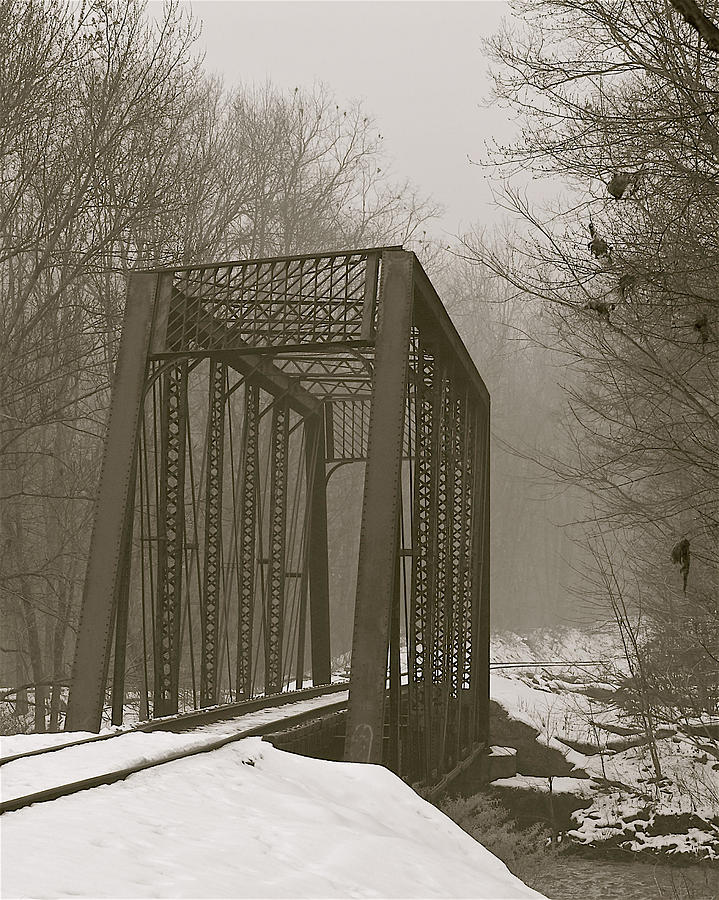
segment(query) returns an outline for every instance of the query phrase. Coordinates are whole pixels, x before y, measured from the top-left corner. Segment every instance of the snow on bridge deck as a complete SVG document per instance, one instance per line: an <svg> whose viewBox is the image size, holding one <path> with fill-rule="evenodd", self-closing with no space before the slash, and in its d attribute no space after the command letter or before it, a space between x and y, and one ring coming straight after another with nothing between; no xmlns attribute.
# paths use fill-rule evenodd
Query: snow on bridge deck
<svg viewBox="0 0 719 900"><path fill-rule="evenodd" d="M246 713L211 724L195 727L191 732L180 734L162 731L145 732L119 730L112 739L58 749L53 752L8 762L2 768L2 778L0 782L0 799L4 802L66 783L103 775L122 769L163 760L167 755L192 749L199 750L212 744L215 739L313 710L320 711L324 708L347 700L348 691L340 691L311 698L290 702L290 697L286 704ZM79 739L95 737L89 733L78 732L53 735L26 735L4 736L2 740L2 758L44 747L61 747Z"/></svg>
<svg viewBox="0 0 719 900"><path fill-rule="evenodd" d="M208 752L133 775L125 781L3 815L2 897L418 897L535 898L542 896L524 885L495 857L388 770L378 766L311 759L280 751L254 737ZM187 742L197 740L196 735L136 735L150 744L156 738ZM34 865L30 854L42 847L42 865ZM116 742L108 740L93 747L102 754Z"/></svg>

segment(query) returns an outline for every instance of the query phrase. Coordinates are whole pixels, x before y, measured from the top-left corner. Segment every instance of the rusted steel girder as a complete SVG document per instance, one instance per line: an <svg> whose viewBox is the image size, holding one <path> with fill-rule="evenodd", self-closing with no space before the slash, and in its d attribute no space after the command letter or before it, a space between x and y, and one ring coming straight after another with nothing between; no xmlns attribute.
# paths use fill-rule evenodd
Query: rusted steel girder
<svg viewBox="0 0 719 900"><path fill-rule="evenodd" d="M265 609L265 694L279 693L283 687L283 649L286 571L287 482L289 427L289 411L286 405L280 401L273 404L270 449L269 550L268 588Z"/></svg>
<svg viewBox="0 0 719 900"><path fill-rule="evenodd" d="M241 338L234 337L232 350L213 350L211 355L242 375L251 378L256 385L274 396L282 395L289 406L301 415L310 415L320 411L320 401L279 368L260 351L253 352ZM167 346L167 333L172 325L172 307L185 304L195 316L195 338L201 344L204 340L210 345L209 336L213 335L217 340L217 335L229 330L203 310L198 301L186 297L174 286L171 292L163 294L157 314L158 324L153 330L153 356L159 358L166 357L172 359L183 350ZM210 355L210 351L200 351L197 355Z"/></svg>
<svg viewBox="0 0 719 900"><path fill-rule="evenodd" d="M351 761L381 763L383 756L384 709L389 631L392 604L395 599L396 534L400 508L400 484L406 398L406 387L412 307L412 256L403 252L389 252L383 256L382 315L375 346L375 364L364 493L354 624L345 758Z"/></svg>
<svg viewBox="0 0 719 900"><path fill-rule="evenodd" d="M330 618L329 603L329 579L325 447L324 423L320 416L305 418L305 469L309 508L307 545L306 578L309 584L310 606L311 652L312 677L313 685L328 684L331 680ZM304 630L300 634L304 639Z"/></svg>
<svg viewBox="0 0 719 900"><path fill-rule="evenodd" d="M259 389L252 380L245 384L243 446L241 452L243 467L241 474L239 525L240 542L239 551L239 601L237 647L236 693L237 699L248 699L252 692L252 658L255 585L256 546L259 464Z"/></svg>
<svg viewBox="0 0 719 900"><path fill-rule="evenodd" d="M124 536L129 533L128 519L131 514L130 494L134 493L133 462L137 449L138 427L145 381L145 372L156 301L162 302L171 289L171 278L145 274L130 275L122 336L113 385L113 403L111 407L80 617L66 721L66 730L98 731L100 726L112 635L112 622L120 587L122 566L127 556Z"/></svg>
<svg viewBox="0 0 719 900"><path fill-rule="evenodd" d="M158 521L158 577L159 585L156 614L154 702L153 715L157 717L171 715L178 712L179 667L181 639L183 571L185 552L185 486L187 423L187 360L173 363L162 376L162 393L160 463L160 503Z"/></svg>
<svg viewBox="0 0 719 900"><path fill-rule="evenodd" d="M207 455L205 498L205 550L203 572L204 577L201 610L201 633L202 637L201 654L200 703L203 708L218 703L217 665L219 613L222 551L223 462L224 458L226 367L216 360L212 359L209 366L208 387L208 418L206 439Z"/></svg>

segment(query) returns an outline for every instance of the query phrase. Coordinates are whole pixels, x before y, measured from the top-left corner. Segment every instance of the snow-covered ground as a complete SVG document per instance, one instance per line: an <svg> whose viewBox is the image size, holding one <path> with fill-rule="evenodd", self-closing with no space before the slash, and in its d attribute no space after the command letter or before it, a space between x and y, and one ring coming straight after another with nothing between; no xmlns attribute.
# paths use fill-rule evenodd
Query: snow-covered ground
<svg viewBox="0 0 719 900"><path fill-rule="evenodd" d="M587 844L613 844L628 849L694 854L706 858L719 859L719 766L717 758L697 747L690 737L675 729L663 728L658 746L664 780L659 784L653 782L654 771L646 746L626 746L643 740L640 727L611 701L617 669L622 670L620 646L609 630L592 636L575 630L539 631L528 637L504 633L493 639L491 661L566 660L607 660L606 665L536 669L506 669L491 672L491 696L513 717L537 730L539 742L563 753L569 763L589 777L553 779L553 790L573 793L579 797L593 799L590 806L573 814L578 827L568 833L575 841ZM514 778L497 780L497 786L542 790L548 789L548 781L520 774Z"/></svg>
<svg viewBox="0 0 719 900"><path fill-rule="evenodd" d="M412 897L532 898L541 896L514 877L498 859L383 767L309 759L280 751L256 738L248 738L213 752L174 762L129 777L126 781L2 815L2 897ZM155 733L134 735L148 745L140 751L152 755L154 744L171 736ZM112 753L113 740L89 745L96 756ZM186 735L172 735L175 742L193 740ZM35 862L37 849L42 847L42 866Z"/></svg>
<svg viewBox="0 0 719 900"><path fill-rule="evenodd" d="M378 897L528 898L541 896L521 883L496 858L384 768L309 759L278 751L254 737L219 749L133 775L125 781L2 816L2 897ZM586 798L591 806L577 812L573 839L587 843L614 842L631 849L698 852L708 858L719 858L719 774L684 734L675 731L659 741L665 781L656 786L644 747L619 747L614 743L637 733L636 726L599 695L612 689L610 668L618 663L619 649L611 636L548 632L525 637L500 635L493 641L492 662L602 658L609 666L498 670L491 674L491 694L512 716L537 729L539 741L563 753L581 777L554 777L552 789ZM223 734L229 723L217 723L198 735L136 734L42 757L2 767L2 798L43 788L63 774L63 780L177 750ZM17 735L1 739L3 756L83 735ZM548 780L521 775L500 781L507 787L548 790ZM683 829L667 834L666 822L683 816ZM32 865L33 848L43 847L43 866Z"/></svg>

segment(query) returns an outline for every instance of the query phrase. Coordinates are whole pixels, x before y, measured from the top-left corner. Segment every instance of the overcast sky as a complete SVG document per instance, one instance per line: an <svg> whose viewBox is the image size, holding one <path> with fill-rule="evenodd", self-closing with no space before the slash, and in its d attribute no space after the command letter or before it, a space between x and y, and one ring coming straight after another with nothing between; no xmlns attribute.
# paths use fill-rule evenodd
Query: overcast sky
<svg viewBox="0 0 719 900"><path fill-rule="evenodd" d="M492 205L490 188L483 170L468 159L481 160L487 138L506 139L511 132L508 111L487 103L490 83L480 40L492 34L508 11L508 4L495 0L460 2L384 2L380 0L307 2L224 0L195 0L189 4L204 24L200 43L206 53L206 69L223 76L227 84L262 82L269 78L280 87L310 86L320 80L332 88L340 101L364 99L367 111L375 116L397 176L411 178L421 189L448 208L441 226L450 234L476 222L498 221L500 214Z"/></svg>

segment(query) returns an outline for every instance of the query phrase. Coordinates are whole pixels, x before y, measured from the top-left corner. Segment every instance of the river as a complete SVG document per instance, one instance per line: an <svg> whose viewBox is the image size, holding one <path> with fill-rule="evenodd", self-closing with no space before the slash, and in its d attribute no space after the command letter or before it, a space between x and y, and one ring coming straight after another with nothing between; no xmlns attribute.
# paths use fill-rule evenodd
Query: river
<svg viewBox="0 0 719 900"><path fill-rule="evenodd" d="M577 857L564 857L557 861L552 871L541 876L541 882L532 885L552 900L662 900L719 900L719 867L691 866L618 861Z"/></svg>

